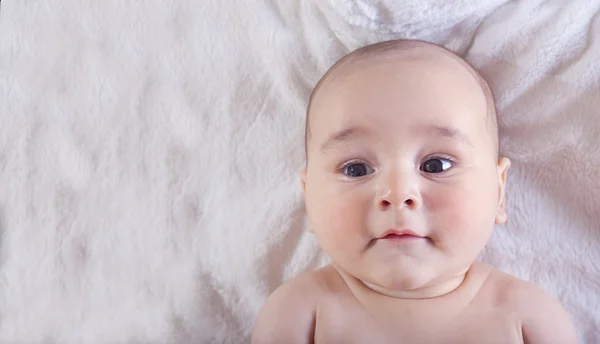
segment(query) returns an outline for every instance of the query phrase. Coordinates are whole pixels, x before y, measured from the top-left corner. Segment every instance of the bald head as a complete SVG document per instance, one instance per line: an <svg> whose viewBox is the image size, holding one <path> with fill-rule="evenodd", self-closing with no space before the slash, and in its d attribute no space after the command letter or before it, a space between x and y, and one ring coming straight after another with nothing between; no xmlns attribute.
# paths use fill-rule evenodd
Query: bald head
<svg viewBox="0 0 600 344"><path fill-rule="evenodd" d="M393 40L369 45L358 49L345 56L332 66L319 81L311 93L307 109L305 132L305 148L308 161L308 145L311 137L310 118L313 106L325 89L352 71L362 67L366 64L379 62L398 63L411 60L426 59L433 61L448 61L458 68L464 68L479 85L482 93L486 100L488 125L496 143L496 151L498 133L495 104L491 89L483 77L464 59L447 49L431 43L415 40Z"/></svg>

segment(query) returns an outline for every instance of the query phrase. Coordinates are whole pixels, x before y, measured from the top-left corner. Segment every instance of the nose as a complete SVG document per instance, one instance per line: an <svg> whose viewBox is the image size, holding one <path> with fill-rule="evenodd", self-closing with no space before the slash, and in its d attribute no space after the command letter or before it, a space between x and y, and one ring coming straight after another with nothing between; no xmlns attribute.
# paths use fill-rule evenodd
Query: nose
<svg viewBox="0 0 600 344"><path fill-rule="evenodd" d="M395 172L390 174L382 184L380 195L377 200L378 206L381 211L384 211L392 209L417 209L422 204L418 184L416 178L399 172Z"/></svg>
<svg viewBox="0 0 600 344"><path fill-rule="evenodd" d="M404 208L415 209L417 204L415 200L411 198L408 198L403 201L397 202L393 202L387 199L382 199L380 203L380 209L383 211L387 210L391 208ZM396 206L399 204L401 206Z"/></svg>

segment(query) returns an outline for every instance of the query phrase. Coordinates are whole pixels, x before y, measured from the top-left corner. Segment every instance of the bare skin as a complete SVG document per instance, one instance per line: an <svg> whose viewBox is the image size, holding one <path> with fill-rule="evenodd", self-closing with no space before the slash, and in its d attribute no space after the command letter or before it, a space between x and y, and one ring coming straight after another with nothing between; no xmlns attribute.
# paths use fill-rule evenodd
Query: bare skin
<svg viewBox="0 0 600 344"><path fill-rule="evenodd" d="M277 289L261 311L253 335L252 343L364 343L393 344L402 343L445 344L496 343L500 344L523 343L577 343L577 337L568 316L559 303L532 285L505 274L489 266L476 263L470 270L461 286L445 296L427 299L406 299L392 298L370 290L359 281L345 274L340 274L333 265L302 275Z"/></svg>
<svg viewBox="0 0 600 344"><path fill-rule="evenodd" d="M388 49L383 53L338 65L313 98L307 146L307 167L301 174L310 229L323 249L332 259L332 265L302 275L278 288L269 298L258 316L253 334L253 343L546 343L566 344L577 343L577 334L568 316L559 303L534 286L475 261L496 225L506 222L505 187L510 160L498 156L495 113L490 117L490 100L473 73L456 57L430 44L414 45L409 49Z"/></svg>

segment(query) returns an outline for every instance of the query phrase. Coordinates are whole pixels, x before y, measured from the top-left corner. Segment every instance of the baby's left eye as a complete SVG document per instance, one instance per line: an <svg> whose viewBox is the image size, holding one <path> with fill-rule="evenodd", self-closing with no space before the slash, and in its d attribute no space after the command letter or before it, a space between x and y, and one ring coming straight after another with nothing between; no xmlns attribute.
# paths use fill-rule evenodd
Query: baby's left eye
<svg viewBox="0 0 600 344"><path fill-rule="evenodd" d="M443 172L448 169L453 165L452 161L442 158L433 158L426 161L420 166L420 170L427 173L439 173Z"/></svg>

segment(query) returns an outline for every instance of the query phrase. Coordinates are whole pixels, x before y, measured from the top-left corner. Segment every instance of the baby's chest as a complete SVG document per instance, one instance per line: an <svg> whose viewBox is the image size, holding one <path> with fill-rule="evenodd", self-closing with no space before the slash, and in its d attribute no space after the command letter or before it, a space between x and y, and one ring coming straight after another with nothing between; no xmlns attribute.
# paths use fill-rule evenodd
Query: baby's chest
<svg viewBox="0 0 600 344"><path fill-rule="evenodd" d="M415 344L421 343L428 344L468 344L473 343L500 344L523 343L520 327L517 320L502 311L490 311L485 313L475 312L468 312L451 319L446 320L438 318L433 314L427 312L407 314L399 314L392 318L380 318L378 314L369 313L362 307L349 304L339 303L333 306L320 309L317 318L315 332L315 343L365 343L400 344L404 343Z"/></svg>

